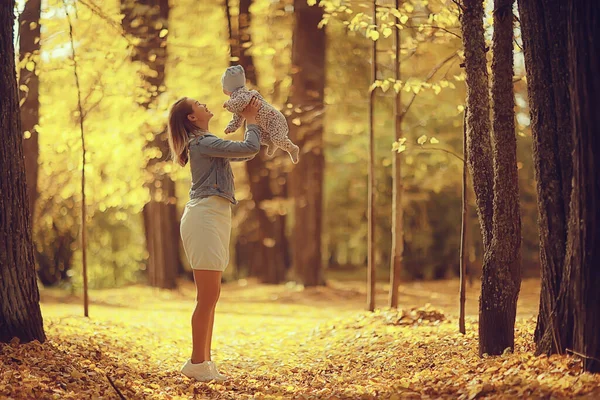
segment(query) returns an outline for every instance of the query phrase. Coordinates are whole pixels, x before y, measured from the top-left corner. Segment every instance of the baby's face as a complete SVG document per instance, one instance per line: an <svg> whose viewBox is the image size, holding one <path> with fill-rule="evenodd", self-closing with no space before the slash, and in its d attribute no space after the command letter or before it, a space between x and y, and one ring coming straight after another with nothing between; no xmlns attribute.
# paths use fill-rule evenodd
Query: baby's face
<svg viewBox="0 0 600 400"><path fill-rule="evenodd" d="M228 91L225 89L223 89L223 93L228 96L229 96L233 93L229 91Z"/></svg>

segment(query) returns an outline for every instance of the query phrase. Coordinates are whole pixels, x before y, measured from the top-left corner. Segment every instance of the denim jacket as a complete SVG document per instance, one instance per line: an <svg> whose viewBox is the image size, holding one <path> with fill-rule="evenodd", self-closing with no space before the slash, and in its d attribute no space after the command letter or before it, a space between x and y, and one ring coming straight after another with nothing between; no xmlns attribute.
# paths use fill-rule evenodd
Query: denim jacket
<svg viewBox="0 0 600 400"><path fill-rule="evenodd" d="M260 149L259 133L261 129L256 125L248 123L244 141L231 141L221 139L211 134L206 134L192 138L189 142L189 156L192 178L191 188L189 192L190 199L201 198L212 196L221 196L236 204L234 178L229 161L244 161L251 160L257 154Z"/></svg>

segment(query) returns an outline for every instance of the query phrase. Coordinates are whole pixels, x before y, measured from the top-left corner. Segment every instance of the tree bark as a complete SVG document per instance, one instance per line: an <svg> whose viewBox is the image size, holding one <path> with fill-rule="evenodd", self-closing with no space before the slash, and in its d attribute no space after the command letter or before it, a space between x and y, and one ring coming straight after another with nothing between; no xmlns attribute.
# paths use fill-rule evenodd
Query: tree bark
<svg viewBox="0 0 600 400"><path fill-rule="evenodd" d="M34 262L31 223L31 216L29 211L22 135L19 111L19 102L15 69L15 51L13 42L14 12L15 1L11 0L0 6L0 53L4 61L0 64L0 131L2 138L0 142L0 216L0 342L7 342L16 337L25 343L34 340L45 341Z"/></svg>
<svg viewBox="0 0 600 400"><path fill-rule="evenodd" d="M600 114L597 107L600 101L600 13L596 0L583 0L568 3L568 55L570 76L572 125L573 129L573 182L569 228L569 252L568 257L571 263L571 292L573 297L574 317L573 347L575 352L581 355L584 361L584 370L592 372L600 372L600 290L600 204L600 156Z"/></svg>
<svg viewBox="0 0 600 400"><path fill-rule="evenodd" d="M177 272L180 268L181 261L179 255L179 223L177 219L175 188L175 184L168 174L161 169L168 160L169 150L165 127L147 145L159 149L162 156L148 160L147 170L153 175L153 180L148 184L151 200L144 208L143 213L148 254L148 284L152 286L171 289L176 287ZM142 102L142 106L149 110L155 108L158 96L165 91L165 67L167 59L167 34L161 36L161 31L168 28L169 0L121 0L121 10L124 15L122 23L125 32L139 40L135 46L132 60L142 62L152 73L142 74L149 96Z"/></svg>
<svg viewBox="0 0 600 400"><path fill-rule="evenodd" d="M35 211L35 205L38 195L37 189L39 148L37 126L39 122L39 82L37 66L40 48L40 24L41 0L28 0L23 11L19 17L19 59L21 63L26 60L29 65L22 66L19 73L19 84L21 124L24 139L23 143L29 202L29 207L33 222Z"/></svg>
<svg viewBox="0 0 600 400"><path fill-rule="evenodd" d="M484 247L484 252L488 249L492 239L493 193L493 168L492 149L490 139L490 107L488 77L486 62L486 54L487 50L485 45L483 23L484 14L482 1L477 0L464 0L461 26L465 57L464 63L466 74L467 98L466 102L467 112L467 160L473 181L478 214Z"/></svg>
<svg viewBox="0 0 600 400"><path fill-rule="evenodd" d="M514 117L513 67L513 16L512 7L515 0L494 0L494 20L492 78L493 145L494 161L494 187L492 241L489 249L484 255L480 309L479 332L479 353L494 355L502 354L505 349L514 347L514 326L516 314L516 306L521 280L521 221L519 205L518 173L516 155L516 139Z"/></svg>
<svg viewBox="0 0 600 400"><path fill-rule="evenodd" d="M292 85L289 100L293 111L290 117L290 137L301 149L300 160L290 174L290 194L294 198L295 222L293 230L293 264L296 272L305 286L313 286L325 284L322 272L321 247L323 181L325 161L323 151L323 128L325 72L325 48L326 38L324 29L319 29L318 25L323 15L323 10L319 5L309 6L305 0L294 0L295 24L293 34L292 57Z"/></svg>
<svg viewBox="0 0 600 400"><path fill-rule="evenodd" d="M255 158L245 163L249 181L250 189L254 203L254 216L258 219L259 239L253 250L259 252L260 256L258 268L251 268L251 270L258 270L259 278L263 283L278 284L285 280L286 269L285 254L287 246L287 240L281 227L285 225L285 216L279 215L269 217L264 209L264 202L277 198L271 187L271 181L278 178L271 176L276 172L267 167L268 160L264 152L259 152ZM250 7L253 0L240 0L239 7L238 27L237 54L239 58L239 64L243 66L246 72L247 80L254 86L258 86L258 79L252 56L245 51L244 44L251 43L251 35L250 28L251 20Z"/></svg>
<svg viewBox="0 0 600 400"><path fill-rule="evenodd" d="M519 10L524 49L533 142L534 167L537 185L540 244L540 255L542 287L540 297L540 306L535 334L536 352L540 354L564 353L567 348L572 348L572 327L573 322L572 307L567 296L558 296L563 282L572 173L572 153L570 100L568 84L569 76L568 70L566 2L544 1L529 1L519 0Z"/></svg>

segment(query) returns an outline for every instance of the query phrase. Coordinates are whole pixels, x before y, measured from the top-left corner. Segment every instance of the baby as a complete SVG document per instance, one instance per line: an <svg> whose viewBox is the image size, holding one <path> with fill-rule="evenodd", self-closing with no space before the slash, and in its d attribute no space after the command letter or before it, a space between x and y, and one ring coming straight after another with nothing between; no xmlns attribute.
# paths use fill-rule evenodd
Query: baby
<svg viewBox="0 0 600 400"><path fill-rule="evenodd" d="M292 142L288 137L289 130L285 116L271 105L265 101L263 97L255 90L248 90L245 86L246 80L244 70L242 66L237 65L227 68L222 77L223 92L230 97L222 106L234 114L232 119L225 129L226 134L234 132L241 126L244 120L240 113L249 103L252 98L256 97L260 100L261 104L256 120L260 128L260 138L261 144L267 146L267 155L272 156L278 147L287 152L288 152L294 164L298 164L299 151L299 147Z"/></svg>

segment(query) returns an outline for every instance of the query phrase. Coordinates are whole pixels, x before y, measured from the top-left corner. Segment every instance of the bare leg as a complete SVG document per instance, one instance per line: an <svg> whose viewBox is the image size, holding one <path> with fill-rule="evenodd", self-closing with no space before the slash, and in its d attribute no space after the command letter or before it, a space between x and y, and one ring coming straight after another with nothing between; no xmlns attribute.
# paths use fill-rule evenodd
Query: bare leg
<svg viewBox="0 0 600 400"><path fill-rule="evenodd" d="M212 336L213 332L215 313L215 308L213 308L210 318L208 328L208 332L206 345L205 354L207 354L207 356L206 360L210 361L211 359L212 361L211 354ZM220 284L219 286L219 293L217 296L217 300L220 296Z"/></svg>
<svg viewBox="0 0 600 400"><path fill-rule="evenodd" d="M191 363L200 363L210 360L210 347L212 332L212 324L214 321L214 312L220 292L221 279L222 271L193 270L197 293L197 298L196 307L192 316L192 340L193 348L191 358Z"/></svg>

